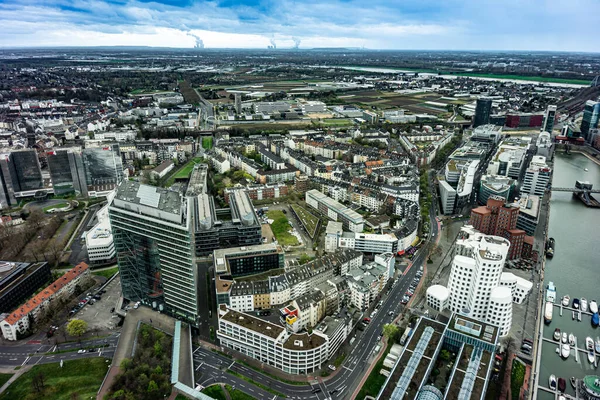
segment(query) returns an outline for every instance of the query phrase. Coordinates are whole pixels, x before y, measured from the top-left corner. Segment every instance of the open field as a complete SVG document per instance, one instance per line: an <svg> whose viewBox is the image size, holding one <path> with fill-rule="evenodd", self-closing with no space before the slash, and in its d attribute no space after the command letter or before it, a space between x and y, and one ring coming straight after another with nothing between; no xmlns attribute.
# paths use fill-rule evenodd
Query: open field
<svg viewBox="0 0 600 400"><path fill-rule="evenodd" d="M272 230L275 237L279 244L283 246L295 246L299 244L297 238L290 233L292 228L287 218L283 212L278 210L272 210L267 213L269 219L275 220L271 225Z"/></svg>
<svg viewBox="0 0 600 400"><path fill-rule="evenodd" d="M203 137L202 140L202 147L207 150L210 150L213 146L213 138L211 137Z"/></svg>
<svg viewBox="0 0 600 400"><path fill-rule="evenodd" d="M301 206L296 204L292 204L291 206L298 217L311 238L315 237L314 236L315 232L319 219L311 213Z"/></svg>
<svg viewBox="0 0 600 400"><path fill-rule="evenodd" d="M437 93L420 93L407 95L393 92L382 92L374 90L367 90L365 91L358 91L349 96L341 96L338 98L348 104L354 104L364 106L374 106L380 109L404 108L415 113L421 113L438 114L446 112L445 105L450 104L464 104L468 100L460 99L445 98ZM432 104L427 102L440 103L438 104Z"/></svg>
<svg viewBox="0 0 600 400"><path fill-rule="evenodd" d="M6 374L2 373L1 375L0 373L0 387L4 385L13 375L14 374Z"/></svg>
<svg viewBox="0 0 600 400"><path fill-rule="evenodd" d="M62 369L59 363L37 365L14 381L0 396L0 400L12 400L16 399L25 400L41 399L52 400L68 400L74 398L72 394L77 393L79 399L95 398L97 392L108 369L108 359L102 358L88 358L86 359L64 361ZM43 378L43 386L40 391L34 390L33 379L41 374Z"/></svg>

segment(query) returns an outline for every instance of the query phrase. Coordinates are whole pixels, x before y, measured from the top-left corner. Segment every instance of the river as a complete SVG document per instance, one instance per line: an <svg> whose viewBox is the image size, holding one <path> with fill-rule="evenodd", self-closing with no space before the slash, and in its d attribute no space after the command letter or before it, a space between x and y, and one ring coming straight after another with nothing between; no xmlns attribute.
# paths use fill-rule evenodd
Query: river
<svg viewBox="0 0 600 400"><path fill-rule="evenodd" d="M564 294L569 294L571 299L584 297L589 301L593 299L600 302L600 242L598 232L600 224L600 209L587 208L570 193L553 192L550 204L549 236L556 239L555 257L546 261L544 287L549 281L553 281L557 288L557 304ZM568 381L571 376L581 378L586 375L599 373L589 362L586 354L579 352L579 362L575 361L573 349L570 357L566 360L561 359L555 351L558 345L544 342L542 348L542 356L539 374L539 385L547 387L550 374L565 378L567 382L567 394L575 395ZM591 181L595 188L600 188L600 166L579 153L570 156L556 155L554 162L553 187L573 187L577 179ZM600 329L591 327L591 316L582 314L582 322L572 321L572 312L565 310L561 318L559 309L555 306L551 325L544 326L543 337L551 339L555 328L576 335L578 348L585 348L585 337L590 336L595 340L600 334ZM554 395L540 390L537 397L542 400L554 399Z"/></svg>

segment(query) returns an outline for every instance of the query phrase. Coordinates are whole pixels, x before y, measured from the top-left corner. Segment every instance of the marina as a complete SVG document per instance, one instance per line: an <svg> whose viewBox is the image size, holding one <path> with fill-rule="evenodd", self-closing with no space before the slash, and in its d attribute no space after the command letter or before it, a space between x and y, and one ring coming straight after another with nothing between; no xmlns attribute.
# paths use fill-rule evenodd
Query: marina
<svg viewBox="0 0 600 400"><path fill-rule="evenodd" d="M555 238L552 257L546 257L544 269L544 287L546 295L543 300L549 300L547 286L552 282L551 320L547 325L541 321L541 344L538 350L540 358L536 379L537 385L532 398L542 400L559 399L560 393L549 389L549 379L551 375L564 378L570 382L572 377L576 379L580 391L578 395L572 384L567 384L564 393L566 399L583 399L581 386L584 378L599 375L597 366L600 361L600 352L596 351L596 338L600 336L600 329L596 328L593 321L598 319L598 309L597 302L600 296L596 266L600 257L600 248L596 228L600 223L600 214L595 210L584 205L570 193L553 192L550 202L548 237ZM574 181L581 180L582 175L597 188L600 184L600 166L583 156L574 154L569 156L557 155L554 161L553 186L572 187ZM573 335L575 346L568 340L570 351L566 360L556 353L557 347L562 346L562 332ZM594 362L590 364L586 341L588 337L594 339ZM560 330L561 344L554 340L554 332ZM544 315L547 308L545 301L540 310ZM574 308L573 299L578 299L578 308ZM581 307L585 298L588 307ZM563 299L567 295L568 299L563 306Z"/></svg>

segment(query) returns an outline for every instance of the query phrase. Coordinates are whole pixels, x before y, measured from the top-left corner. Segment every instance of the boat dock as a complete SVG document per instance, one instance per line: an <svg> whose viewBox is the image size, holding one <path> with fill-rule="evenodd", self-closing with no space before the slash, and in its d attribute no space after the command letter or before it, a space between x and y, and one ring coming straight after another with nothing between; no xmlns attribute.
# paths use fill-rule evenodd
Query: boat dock
<svg viewBox="0 0 600 400"><path fill-rule="evenodd" d="M579 348L577 347L578 341L577 337L575 337L575 346L571 346L571 350L575 349L575 353L574 354L576 362L579 363L579 352L585 353L584 354L584 360L587 360L588 350L586 349ZM556 341L552 339L546 338L542 338L543 341L549 343L553 344L560 347L563 343L560 341ZM598 359L599 354L598 354L594 352L594 357L595 361L594 362L594 366L597 367ZM560 354L559 352L559 356L560 358Z"/></svg>
<svg viewBox="0 0 600 400"><path fill-rule="evenodd" d="M576 391L576 395L575 397L571 395L564 393L560 393L557 389L556 391L544 386L539 385L538 388L539 389L548 393L550 393L554 395L555 400L558 400L559 396L561 395L565 397L566 399L571 400L579 400L578 391Z"/></svg>
<svg viewBox="0 0 600 400"><path fill-rule="evenodd" d="M593 314L591 312L587 311L584 312L579 309L576 309L569 306L563 306L562 303L558 303L560 304L554 304L555 307L559 307L560 311L560 316L564 315L563 314L563 308L570 311L573 311L577 314L575 315L582 314L588 315L591 317ZM579 318L578 318L579 320L581 319Z"/></svg>

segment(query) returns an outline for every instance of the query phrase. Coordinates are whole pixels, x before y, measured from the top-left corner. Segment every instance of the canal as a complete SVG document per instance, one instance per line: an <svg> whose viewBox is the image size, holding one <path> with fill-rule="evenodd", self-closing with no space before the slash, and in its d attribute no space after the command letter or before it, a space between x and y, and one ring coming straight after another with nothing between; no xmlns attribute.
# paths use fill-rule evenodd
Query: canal
<svg viewBox="0 0 600 400"><path fill-rule="evenodd" d="M556 239L555 256L551 259L547 259L544 288L552 280L557 288L557 305L564 294L568 294L572 298L584 298L600 302L600 209L587 208L570 193L554 192L550 204L549 236ZM585 353L579 351L579 360L576 362L573 349L569 358L563 361L556 352L557 344L544 342L542 346L542 354L538 385L547 387L550 374L564 378L567 382L567 393L574 396L574 391L568 382L571 375L580 378L592 374L598 374L595 367L589 362ZM553 186L560 187L574 187L575 180L586 180L592 183L595 189L600 187L600 167L591 160L580 154L574 154L569 156L557 154L554 161ZM585 349L585 338L589 336L596 340L600 335L600 330L591 326L591 316L582 314L582 321L572 320L572 312L565 309L561 318L559 308L555 307L551 324L544 327L543 337L551 339L555 328L574 334L577 338L577 347ZM552 394L539 390L537 399L548 400L556 398Z"/></svg>

